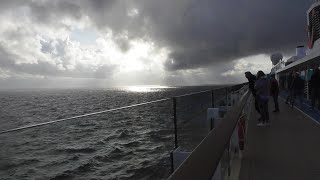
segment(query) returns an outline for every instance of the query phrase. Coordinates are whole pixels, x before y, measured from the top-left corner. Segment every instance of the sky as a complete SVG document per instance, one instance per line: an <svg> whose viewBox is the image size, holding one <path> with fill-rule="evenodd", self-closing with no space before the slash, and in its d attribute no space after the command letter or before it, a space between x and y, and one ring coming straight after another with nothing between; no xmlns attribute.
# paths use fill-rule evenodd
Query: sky
<svg viewBox="0 0 320 180"><path fill-rule="evenodd" d="M243 72L248 71L255 73L260 69L268 73L272 67L270 55L276 52L281 52L286 59L295 54L295 46L306 44L307 37L306 28L306 12L314 0L75 0L71 1L67 0L1 0L0 5L0 88L43 88L78 87L107 87L131 85L195 85L241 83L245 81Z"/></svg>

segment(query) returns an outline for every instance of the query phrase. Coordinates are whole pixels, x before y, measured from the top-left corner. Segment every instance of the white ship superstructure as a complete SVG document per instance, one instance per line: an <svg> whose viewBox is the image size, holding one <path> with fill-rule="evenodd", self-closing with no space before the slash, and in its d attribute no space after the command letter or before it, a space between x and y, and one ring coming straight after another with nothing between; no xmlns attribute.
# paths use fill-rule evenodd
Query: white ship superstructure
<svg viewBox="0 0 320 180"><path fill-rule="evenodd" d="M276 78L278 79L280 84L282 84L286 87L288 86L285 81L286 77L294 71L299 73L301 77L305 80L305 95L308 100L309 98L309 81L313 72L314 68L319 68L320 60L320 1L316 0L316 2L311 5L306 14L307 18L307 26L308 42L307 46L297 46L296 51L296 55L291 57L285 61L280 60L277 64L275 64L271 71L271 74L276 74Z"/></svg>
<svg viewBox="0 0 320 180"><path fill-rule="evenodd" d="M312 54L315 53L320 50L320 1L318 0L309 8L308 12L307 10L307 15L308 33L308 44L310 51L309 49L308 54Z"/></svg>

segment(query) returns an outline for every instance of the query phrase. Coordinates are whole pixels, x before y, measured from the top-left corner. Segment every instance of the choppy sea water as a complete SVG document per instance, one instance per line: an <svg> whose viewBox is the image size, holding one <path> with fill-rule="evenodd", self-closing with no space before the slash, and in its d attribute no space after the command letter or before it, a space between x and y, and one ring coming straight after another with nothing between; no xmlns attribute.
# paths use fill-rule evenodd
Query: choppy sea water
<svg viewBox="0 0 320 180"><path fill-rule="evenodd" d="M11 133L0 135L0 179L166 179L171 173L170 151L172 151L174 144L173 136L172 101L167 101L113 112L86 117ZM88 89L51 90L47 89L0 91L0 130L4 130L17 127L99 111L183 94L215 88L207 86L199 86L198 87L144 88ZM178 118L185 120L194 116L199 116L195 113L210 106L210 93L177 99ZM191 131L182 131L188 128L180 127L179 132L191 135ZM181 121L178 123L186 123Z"/></svg>

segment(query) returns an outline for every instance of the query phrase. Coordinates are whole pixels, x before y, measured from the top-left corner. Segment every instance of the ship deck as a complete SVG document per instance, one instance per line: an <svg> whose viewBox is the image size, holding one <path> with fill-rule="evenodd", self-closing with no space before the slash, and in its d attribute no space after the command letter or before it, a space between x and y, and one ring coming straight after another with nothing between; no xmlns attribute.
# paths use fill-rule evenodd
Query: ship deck
<svg viewBox="0 0 320 180"><path fill-rule="evenodd" d="M270 100L269 105L271 125L270 127L256 127L257 121L259 116L253 106L250 118L248 122L247 140L246 148L243 154L240 173L240 180L281 180L288 179L292 180L299 179L309 180L320 179L320 125L315 121L300 111L296 108L292 108L287 105L282 98L279 98L280 113L273 113L273 101Z"/></svg>

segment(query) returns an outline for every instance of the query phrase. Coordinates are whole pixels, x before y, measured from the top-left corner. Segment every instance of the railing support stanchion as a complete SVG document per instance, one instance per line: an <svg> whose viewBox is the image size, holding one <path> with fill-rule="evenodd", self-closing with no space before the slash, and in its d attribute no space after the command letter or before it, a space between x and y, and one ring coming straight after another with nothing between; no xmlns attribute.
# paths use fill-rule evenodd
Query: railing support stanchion
<svg viewBox="0 0 320 180"><path fill-rule="evenodd" d="M225 106L228 106L228 87L226 87L226 102Z"/></svg>
<svg viewBox="0 0 320 180"><path fill-rule="evenodd" d="M175 172L174 171L174 162L173 155L173 151L170 152L171 166L171 173Z"/></svg>
<svg viewBox="0 0 320 180"><path fill-rule="evenodd" d="M212 108L214 108L214 90L211 91L212 101Z"/></svg>
<svg viewBox="0 0 320 180"><path fill-rule="evenodd" d="M177 118L176 103L176 98L174 97L172 98L173 102L173 112L174 128L175 144L174 148L176 148L174 149L178 148L177 129Z"/></svg>

